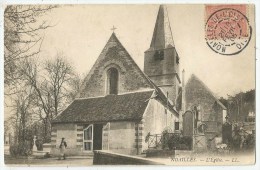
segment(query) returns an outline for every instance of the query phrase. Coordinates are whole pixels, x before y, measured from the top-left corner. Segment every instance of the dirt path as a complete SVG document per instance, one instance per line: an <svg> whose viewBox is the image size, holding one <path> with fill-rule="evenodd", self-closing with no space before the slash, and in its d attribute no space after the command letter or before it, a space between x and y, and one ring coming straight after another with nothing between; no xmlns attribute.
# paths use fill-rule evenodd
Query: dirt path
<svg viewBox="0 0 260 170"><path fill-rule="evenodd" d="M93 158L91 157L69 157L65 160L58 160L58 158L37 159L19 158L13 158L9 156L5 156L5 162L6 166L45 166L86 166L93 165Z"/></svg>

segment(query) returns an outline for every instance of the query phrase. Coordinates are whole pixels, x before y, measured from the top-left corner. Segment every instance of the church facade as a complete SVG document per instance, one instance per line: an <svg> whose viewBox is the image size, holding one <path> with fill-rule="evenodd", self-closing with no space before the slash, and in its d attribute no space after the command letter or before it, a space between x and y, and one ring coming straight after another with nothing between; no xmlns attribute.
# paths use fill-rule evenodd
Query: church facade
<svg viewBox="0 0 260 170"><path fill-rule="evenodd" d="M159 9L151 42L149 49L144 52L144 72L140 69L124 47L120 42L115 33L112 34L95 63L84 80L77 97L79 97L52 121L52 153L57 152L61 138L65 138L68 145L67 154L78 154L85 152L96 150L108 150L119 153L130 154L139 154L148 149L148 145L145 140L147 134L160 134L166 129L171 129L171 131L181 133L181 129L177 128L180 122L182 128L182 117L183 113L196 103L199 94L194 94L192 98L185 96L182 92L190 93L188 89L193 88L192 86L185 87L184 82L181 84L179 67L180 59L174 44L167 12L166 6L161 5ZM214 98L214 103L220 104L217 98ZM210 103L202 107L209 107ZM209 114L215 114L215 112L209 112ZM185 103L187 107L184 107Z"/></svg>

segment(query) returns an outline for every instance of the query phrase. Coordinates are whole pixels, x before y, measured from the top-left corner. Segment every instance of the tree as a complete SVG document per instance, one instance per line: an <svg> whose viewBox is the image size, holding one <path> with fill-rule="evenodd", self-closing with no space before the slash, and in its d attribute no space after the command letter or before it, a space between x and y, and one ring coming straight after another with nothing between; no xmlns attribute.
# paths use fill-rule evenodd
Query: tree
<svg viewBox="0 0 260 170"><path fill-rule="evenodd" d="M74 75L73 70L71 66L66 60L62 53L58 53L56 58L53 60L48 60L45 64L45 70L46 70L48 75L49 75L46 80L49 85L47 85L52 97L54 110L54 116L57 116L61 109L60 107L65 106L63 105L67 102L61 99L66 99L68 91L67 90L68 84Z"/></svg>
<svg viewBox="0 0 260 170"><path fill-rule="evenodd" d="M38 110L34 112L39 116L39 119L43 122L44 126L44 142L50 142L51 119L52 121L67 103L68 96L69 92L68 90L69 82L73 77L75 75L72 67L66 60L62 53L58 53L54 60L47 60L42 66L35 60L27 60L23 64L21 71L24 78L29 86L33 88L35 92L34 95L35 95L34 106Z"/></svg>
<svg viewBox="0 0 260 170"><path fill-rule="evenodd" d="M244 122L247 117L249 112L255 112L255 90L248 90L250 91L242 92L238 93L232 96L230 95L228 95L228 99L220 98L220 100L227 108L227 113L229 114L230 120L238 122Z"/></svg>
<svg viewBox="0 0 260 170"><path fill-rule="evenodd" d="M8 143L9 145L10 143L10 129L11 131L10 125L8 120L5 120L4 123L4 143L5 145L7 141ZM8 138L8 142L7 140Z"/></svg>
<svg viewBox="0 0 260 170"><path fill-rule="evenodd" d="M69 89L68 91L70 92L66 95L68 95L67 100L68 98L68 103L71 103L77 96L79 92L83 81L82 77L86 77L78 74L74 74L76 75L72 76L68 84L70 86L68 87Z"/></svg>
<svg viewBox="0 0 260 170"><path fill-rule="evenodd" d="M15 80L19 79L21 75L19 71L19 63L24 59L29 57L34 56L39 53L41 48L41 44L44 38L43 30L44 30L51 26L43 17L54 8L58 7L54 5L9 5L5 8L4 15L4 73L5 73L4 77L4 81L5 85L10 86L15 86Z"/></svg>
<svg viewBox="0 0 260 170"><path fill-rule="evenodd" d="M11 150L11 154L16 156L19 155L27 155L31 152L32 138L30 125L31 125L33 121L33 110L32 103L34 99L33 94L33 90L31 87L25 86L20 86L16 88L21 88L23 89L18 89L16 94L11 96L12 104L12 105L8 106L12 108L11 112L15 113L13 115L9 117L8 123L12 124L12 128L14 132L14 140L12 140L11 147L10 152Z"/></svg>

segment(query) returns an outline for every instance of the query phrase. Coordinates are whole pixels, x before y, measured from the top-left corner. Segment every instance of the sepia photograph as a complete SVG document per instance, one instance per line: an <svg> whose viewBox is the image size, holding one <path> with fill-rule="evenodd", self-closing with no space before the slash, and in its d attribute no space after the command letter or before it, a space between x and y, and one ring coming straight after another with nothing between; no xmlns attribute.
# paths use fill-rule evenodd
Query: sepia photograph
<svg viewBox="0 0 260 170"><path fill-rule="evenodd" d="M254 165L256 160L256 47L255 4L171 4L164 3L160 4L3 4L3 55L4 116L3 125L4 153L4 166L82 166L105 165L170 165L187 166L206 165L211 166L224 165Z"/></svg>

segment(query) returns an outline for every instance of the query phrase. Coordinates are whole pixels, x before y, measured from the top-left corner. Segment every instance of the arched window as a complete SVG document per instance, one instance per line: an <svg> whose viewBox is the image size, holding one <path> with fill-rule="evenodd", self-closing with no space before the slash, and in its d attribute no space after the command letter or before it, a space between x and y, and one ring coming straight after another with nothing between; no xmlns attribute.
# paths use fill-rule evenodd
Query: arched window
<svg viewBox="0 0 260 170"><path fill-rule="evenodd" d="M107 88L108 94L118 94L118 76L119 78L118 70L115 68L110 68L109 70L108 68L107 75L108 79L107 80Z"/></svg>

